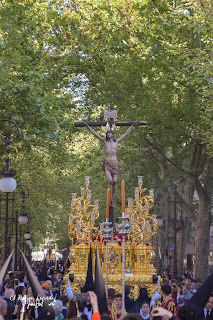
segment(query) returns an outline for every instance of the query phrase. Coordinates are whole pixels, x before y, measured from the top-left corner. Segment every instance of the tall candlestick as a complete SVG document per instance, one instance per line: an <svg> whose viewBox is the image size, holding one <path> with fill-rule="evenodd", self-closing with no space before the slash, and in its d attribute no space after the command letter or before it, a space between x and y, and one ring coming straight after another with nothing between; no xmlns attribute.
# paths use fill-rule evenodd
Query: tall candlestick
<svg viewBox="0 0 213 320"><path fill-rule="evenodd" d="M123 179L122 182L122 212L125 212L125 184Z"/></svg>
<svg viewBox="0 0 213 320"><path fill-rule="evenodd" d="M110 190L108 187L107 192L107 197L106 212L106 219L109 219L109 209L110 195Z"/></svg>

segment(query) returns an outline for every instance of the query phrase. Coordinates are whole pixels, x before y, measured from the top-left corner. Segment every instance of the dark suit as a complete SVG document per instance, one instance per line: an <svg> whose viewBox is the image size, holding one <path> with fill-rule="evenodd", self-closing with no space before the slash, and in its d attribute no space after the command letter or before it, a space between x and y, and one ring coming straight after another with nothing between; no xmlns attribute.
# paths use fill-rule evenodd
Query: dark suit
<svg viewBox="0 0 213 320"><path fill-rule="evenodd" d="M211 309L209 316L210 317L205 317L205 311L203 311L203 319L205 320L205 319L209 320L213 320L213 309Z"/></svg>
<svg viewBox="0 0 213 320"><path fill-rule="evenodd" d="M64 293L58 290L57 289L54 293L54 297L55 299L59 299L60 296L64 294Z"/></svg>

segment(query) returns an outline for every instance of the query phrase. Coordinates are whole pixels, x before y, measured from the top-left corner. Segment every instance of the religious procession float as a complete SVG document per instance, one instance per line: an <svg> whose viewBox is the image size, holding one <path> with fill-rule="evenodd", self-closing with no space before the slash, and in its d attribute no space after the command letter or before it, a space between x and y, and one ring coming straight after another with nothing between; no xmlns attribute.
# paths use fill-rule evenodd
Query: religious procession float
<svg viewBox="0 0 213 320"><path fill-rule="evenodd" d="M116 224L116 231L114 231L109 220L109 188L107 193L106 222L100 224L100 228L95 226L95 222L99 216L99 201L95 199L93 205L91 199L91 191L89 188L89 181L90 177L85 177L85 187L81 188L81 196L78 198L76 193L72 193L71 210L69 218L69 236L72 243L70 249L69 258L71 265L69 269L69 274L74 274L74 281L71 286L75 292L80 292L81 288L85 285L90 247L92 251L93 267L95 264L95 250L97 245L98 247L106 288L110 287L114 288L117 292L122 292L122 284L125 277L125 284L131 285L131 293L134 298L138 297L140 288L146 287L151 296L157 289L157 283L153 280L153 276L156 276L156 270L153 265L154 257L154 252L149 240L157 233L157 226L156 217L150 213L153 203L153 189L148 192L146 188L142 188L142 176L138 176L138 187L135 188L135 199L128 199L128 206L125 210L124 181L122 183L122 217L120 217L120 223Z"/></svg>

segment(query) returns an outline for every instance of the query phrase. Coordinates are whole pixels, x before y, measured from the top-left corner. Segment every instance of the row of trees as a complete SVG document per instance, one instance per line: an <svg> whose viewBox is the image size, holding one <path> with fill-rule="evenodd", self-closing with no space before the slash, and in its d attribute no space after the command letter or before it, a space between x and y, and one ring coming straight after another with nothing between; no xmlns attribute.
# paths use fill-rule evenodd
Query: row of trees
<svg viewBox="0 0 213 320"><path fill-rule="evenodd" d="M165 212L165 197L172 192L175 183L178 188L178 201L183 201L183 215L188 218L195 231L196 269L196 277L205 278L208 270L209 236L213 186L212 145L212 94L211 90L212 78L212 18L211 1L194 0L196 1L114 0L36 1L27 0L22 3L14 1L1 2L1 41L0 45L1 55L1 100L1 118L9 118L15 121L21 130L21 138L13 150L14 159L13 164L17 171L18 181L31 187L31 195L29 205L31 213L31 223L36 244L48 234L54 234L63 247L68 240L66 228L70 207L71 193L79 190L84 182L84 175L91 175L91 186L96 198L100 199L100 220L103 220L107 185L104 174L101 170L101 161L104 153L99 143L84 129L75 129L74 122L80 120L103 120L103 110L110 104L117 106L119 120L147 120L147 128L136 128L120 147L118 154L121 166L124 170L120 177L126 181L127 196L132 196L137 175L144 175L146 187L154 187L161 195L161 211ZM118 192L114 211L119 215L120 205L120 196ZM116 129L117 136L123 133L122 129ZM187 220L182 227L189 224Z"/></svg>

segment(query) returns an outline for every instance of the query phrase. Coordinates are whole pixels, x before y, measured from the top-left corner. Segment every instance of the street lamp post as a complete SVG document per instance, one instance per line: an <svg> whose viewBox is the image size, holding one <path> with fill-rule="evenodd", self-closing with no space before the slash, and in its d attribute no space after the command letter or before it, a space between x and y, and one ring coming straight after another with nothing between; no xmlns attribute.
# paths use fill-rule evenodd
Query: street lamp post
<svg viewBox="0 0 213 320"><path fill-rule="evenodd" d="M15 269L16 271L17 269L17 253L18 237L18 211L16 211L15 222L15 267L14 265Z"/></svg>
<svg viewBox="0 0 213 320"><path fill-rule="evenodd" d="M11 140L11 133L4 131L1 135L1 140L5 143L6 147L7 156L8 157L4 158L5 164L5 169L0 172L3 177L0 181L0 190L6 194L5 211L5 224L4 243L4 248L3 261L5 262L7 258L8 252L8 212L9 193L10 193L14 192L17 186L16 180L12 177L14 176L16 172L11 169L11 158L9 157L10 149L10 145L15 141L16 141L19 136L19 130L16 124L12 121L7 119L2 119L4 120L0 120L2 122L7 122L11 123L16 127L17 133L15 138Z"/></svg>
<svg viewBox="0 0 213 320"><path fill-rule="evenodd" d="M25 188L24 190L23 188L20 193L22 198L22 211L18 219L18 221L21 226L23 225L27 225L29 220L27 214L25 210L25 200L26 196L29 196L29 190L26 186L21 186ZM30 238L30 234L27 228L27 231L25 233L21 234L20 239L20 247L23 252L24 252L25 243L24 240L28 238L29 240ZM22 249L21 246L21 240L23 240L22 245ZM20 266L21 264L21 255L20 257ZM25 192L25 190L26 189L27 192Z"/></svg>
<svg viewBox="0 0 213 320"><path fill-rule="evenodd" d="M177 279L177 245L176 241L177 235L177 225L176 227L177 221L177 191L177 187L175 184L174 189L174 225L173 246L173 273L174 279Z"/></svg>
<svg viewBox="0 0 213 320"><path fill-rule="evenodd" d="M26 196L30 195L29 194L29 190L26 186L25 188L27 189L27 195L24 190L21 191L22 203L22 210L21 214L18 219L18 221L21 225L25 225L27 224L29 220L27 214L25 210L25 200Z"/></svg>

